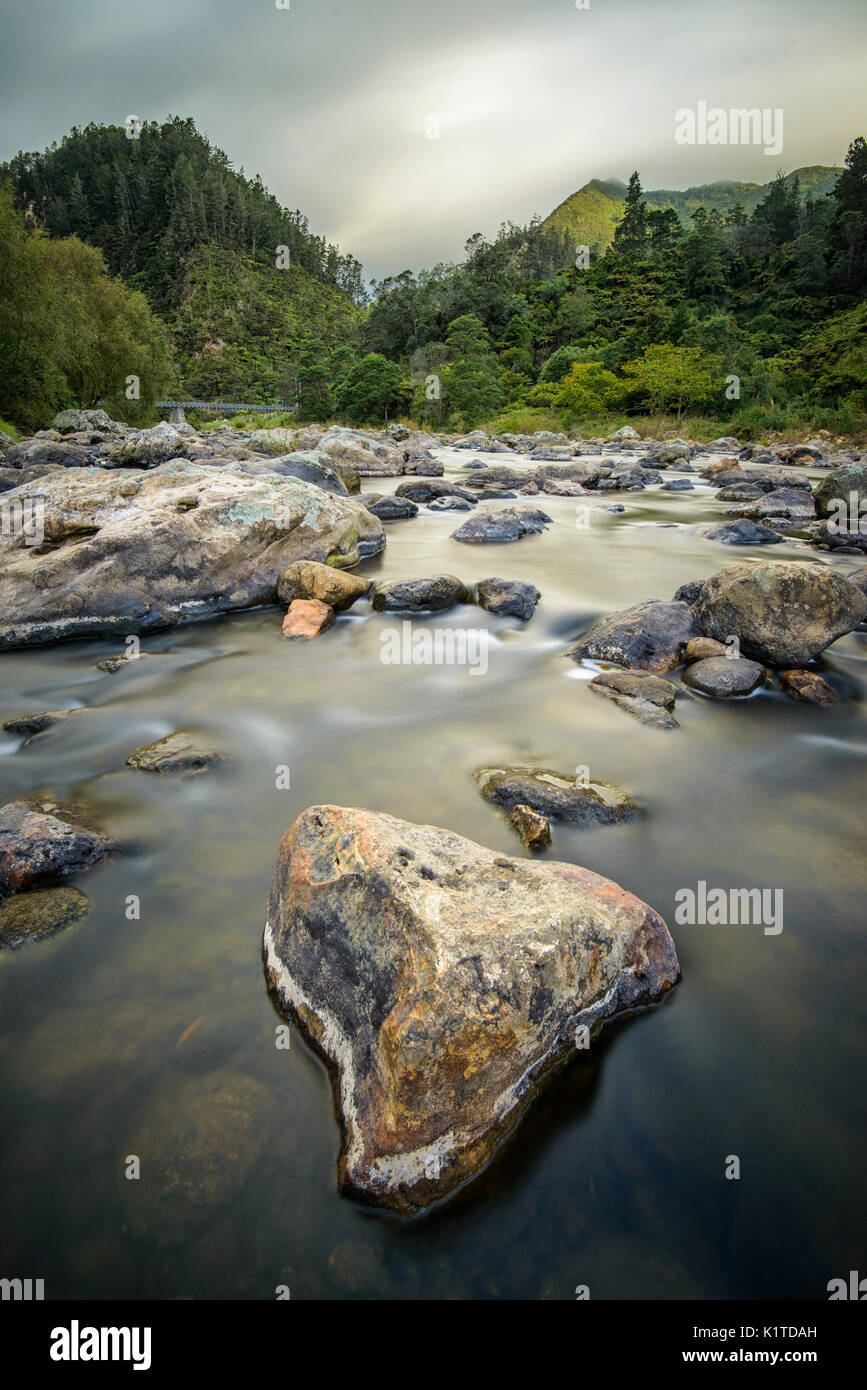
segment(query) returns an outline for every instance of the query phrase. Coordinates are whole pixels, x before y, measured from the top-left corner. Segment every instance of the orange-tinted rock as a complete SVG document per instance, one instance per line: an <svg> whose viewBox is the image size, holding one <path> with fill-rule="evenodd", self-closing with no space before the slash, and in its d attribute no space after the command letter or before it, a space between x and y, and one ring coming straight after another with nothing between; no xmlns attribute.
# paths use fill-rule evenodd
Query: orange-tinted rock
<svg viewBox="0 0 867 1390"><path fill-rule="evenodd" d="M265 969L274 1000L299 1026L332 1067L343 1138L338 1170L340 1188L367 1204L410 1214L442 1199L479 1171L525 1111L547 1074L608 1019L660 999L680 977L675 949L665 923L654 910L609 880L577 865L503 856L444 829L414 824L367 810L315 805L302 814L281 841L271 892L264 941Z"/></svg>
<svg viewBox="0 0 867 1390"><path fill-rule="evenodd" d="M816 673L805 669L791 669L782 672L780 678L780 686L787 693L802 702L823 706L838 704L837 695L829 683Z"/></svg>
<svg viewBox="0 0 867 1390"><path fill-rule="evenodd" d="M331 606L317 599L296 599L290 604L282 625L282 636L289 638L313 638L325 631L334 622L335 614Z"/></svg>

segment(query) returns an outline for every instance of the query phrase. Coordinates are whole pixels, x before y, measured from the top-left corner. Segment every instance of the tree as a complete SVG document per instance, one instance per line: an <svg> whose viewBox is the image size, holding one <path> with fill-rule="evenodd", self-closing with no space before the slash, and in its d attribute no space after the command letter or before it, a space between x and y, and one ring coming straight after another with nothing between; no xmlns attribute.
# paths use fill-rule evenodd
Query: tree
<svg viewBox="0 0 867 1390"><path fill-rule="evenodd" d="M625 364L622 369L624 376L631 381L633 390L645 396L652 411L660 416L668 407L676 407L679 422L683 406L701 404L722 388L723 382L718 378L719 364L713 359L703 358L699 349L692 347L677 347L671 344L652 344L647 347L640 358Z"/></svg>
<svg viewBox="0 0 867 1390"><path fill-rule="evenodd" d="M463 359L446 368L444 372L444 389L449 418L459 417L465 428L470 428L494 412L504 404L505 396L503 388L492 365L484 359L478 360Z"/></svg>
<svg viewBox="0 0 867 1390"><path fill-rule="evenodd" d="M113 400L114 414L137 415L163 392L172 374L167 335L143 296L107 273L102 253L73 237L54 240L29 228L8 190L0 191L0 411L25 425L45 424L58 409L71 404L86 407ZM124 392L130 377L136 380L139 406L130 405Z"/></svg>
<svg viewBox="0 0 867 1390"><path fill-rule="evenodd" d="M647 237L647 209L643 197L639 174L636 170L630 177L625 202L625 213L615 229L613 243L616 250L629 254L640 254L645 248Z"/></svg>
<svg viewBox="0 0 867 1390"><path fill-rule="evenodd" d="M568 428L577 420L604 413L623 398L625 391L623 382L597 362L574 362L568 374L562 380L552 400L553 407L562 413L564 422Z"/></svg>
<svg viewBox="0 0 867 1390"><path fill-rule="evenodd" d="M407 397L399 366L380 354L372 353L360 359L348 372L335 391L335 405L338 416L347 420L352 424L379 423L397 411Z"/></svg>

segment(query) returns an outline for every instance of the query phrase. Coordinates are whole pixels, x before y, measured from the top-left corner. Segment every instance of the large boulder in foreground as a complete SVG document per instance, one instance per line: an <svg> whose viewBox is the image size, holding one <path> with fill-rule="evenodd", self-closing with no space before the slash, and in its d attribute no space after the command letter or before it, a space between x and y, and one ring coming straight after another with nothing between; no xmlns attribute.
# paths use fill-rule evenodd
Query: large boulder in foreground
<svg viewBox="0 0 867 1390"><path fill-rule="evenodd" d="M704 634L723 642L731 635L738 635L743 654L774 666L799 667L806 665L838 637L856 627L867 613L867 598L836 570L822 564L772 560L758 564L746 563L727 567L701 584L692 604Z"/></svg>
<svg viewBox="0 0 867 1390"><path fill-rule="evenodd" d="M265 968L272 995L331 1066L343 1137L338 1173L341 1190L367 1204L410 1214L440 1200L479 1171L528 1106L546 1073L574 1049L579 1028L593 1031L615 1015L658 1000L679 979L678 961L666 925L656 912L612 882L575 865L506 857L443 829L418 825L369 811L322 805L305 810L281 841L264 936Z"/></svg>
<svg viewBox="0 0 867 1390"><path fill-rule="evenodd" d="M345 568L382 549L386 540L381 522L351 498L331 495L303 481L274 475L246 476L238 463L217 468L176 459L150 470L68 469L5 495L31 499L44 505L45 545L28 548L25 536L0 536L0 649L61 640L143 632L202 616L275 602L278 577L295 561L312 559Z"/></svg>
<svg viewBox="0 0 867 1390"><path fill-rule="evenodd" d="M600 618L582 638L564 653L573 660L601 660L628 668L663 673L679 665L685 645L701 631L695 614L686 602L651 600Z"/></svg>

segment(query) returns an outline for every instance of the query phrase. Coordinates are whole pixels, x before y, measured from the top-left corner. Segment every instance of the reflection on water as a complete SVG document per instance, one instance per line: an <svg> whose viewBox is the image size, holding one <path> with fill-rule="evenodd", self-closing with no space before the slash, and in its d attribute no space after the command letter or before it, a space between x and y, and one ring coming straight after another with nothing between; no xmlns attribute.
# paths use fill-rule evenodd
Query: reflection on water
<svg viewBox="0 0 867 1390"><path fill-rule="evenodd" d="M539 498L555 525L512 546L462 546L448 539L461 515L421 512L416 520L387 524L388 550L364 571L387 579L453 571L469 584L492 574L535 582L544 598L525 628L469 607L427 621L489 630L488 671L382 664L380 635L396 620L359 605L315 643L282 642L278 610L260 610L147 637L148 658L112 676L95 668L115 647L98 641L4 655L1 717L74 706L81 712L27 744L0 736L1 801L35 790L91 802L125 847L124 855L77 880L94 903L90 917L61 936L0 960L0 1082L5 1141L0 1162L3 1274L45 1278L48 1297L272 1298L282 1283L298 1298L571 1298L580 1283L596 1298L824 1297L827 1280L859 1266L858 1065L864 1042L858 971L863 959L863 710L856 700L822 712L769 693L730 706L697 699L678 703L679 732L649 730L590 692L560 648L601 612L672 593L681 583L766 551L736 551L704 541L699 531L725 509L701 483L692 493L624 495L624 515L594 509L590 528L577 527L575 499ZM337 1129L326 1072L294 1033L290 1050L278 1050L259 954L266 899L279 838L300 811L316 801L365 806L452 829L508 854L522 849L501 815L478 797L473 768L529 760L568 772L580 764L629 791L648 812L637 822L589 832L556 825L549 857L578 862L619 882L665 915L676 940L684 981L661 1008L607 1029L590 1056L562 1069L490 1169L442 1210L411 1224L361 1210L335 1195ZM677 927L673 895L696 882L784 889L785 930L773 937L754 927ZM126 769L128 752L177 728L196 728L229 756L219 773L179 783ZM837 643L825 663L859 690L864 678L864 639L853 634ZM810 560L812 553L788 542L772 555ZM730 1154L741 1156L741 1181L722 1177ZM140 1181L124 1177L130 1154L141 1158ZM125 916L129 895L141 898L140 921ZM276 787L280 766L290 768L290 789ZM467 459L443 450L449 468Z"/></svg>

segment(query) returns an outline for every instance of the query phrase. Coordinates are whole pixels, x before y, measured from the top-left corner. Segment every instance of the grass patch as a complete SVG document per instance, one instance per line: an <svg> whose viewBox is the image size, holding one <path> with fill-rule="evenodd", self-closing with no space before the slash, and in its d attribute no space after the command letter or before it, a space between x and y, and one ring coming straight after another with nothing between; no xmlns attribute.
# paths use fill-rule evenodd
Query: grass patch
<svg viewBox="0 0 867 1390"><path fill-rule="evenodd" d="M15 442L19 442L21 437L17 428L12 424L1 418L0 419L0 431L10 436Z"/></svg>

